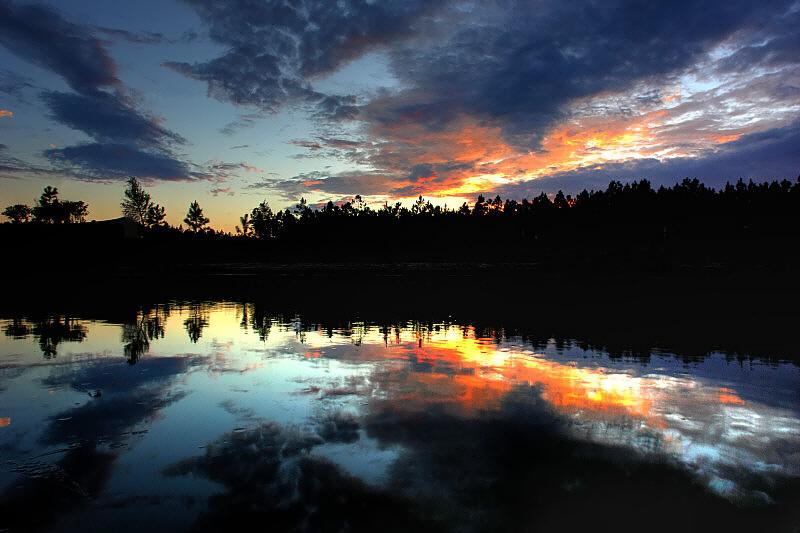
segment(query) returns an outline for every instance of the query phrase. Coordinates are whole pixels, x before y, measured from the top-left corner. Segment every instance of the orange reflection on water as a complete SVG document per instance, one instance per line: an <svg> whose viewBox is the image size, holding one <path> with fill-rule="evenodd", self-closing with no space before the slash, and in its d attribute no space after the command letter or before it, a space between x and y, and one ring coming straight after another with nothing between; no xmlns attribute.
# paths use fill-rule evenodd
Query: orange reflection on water
<svg viewBox="0 0 800 533"><path fill-rule="evenodd" d="M745 401L738 396L735 391L731 389L722 387L724 388L719 388L719 392L718 397L719 402L723 404L744 405Z"/></svg>
<svg viewBox="0 0 800 533"><path fill-rule="evenodd" d="M393 397L409 408L421 404L441 403L453 405L466 412L496 408L504 396L520 385L541 386L541 397L563 414L606 417L613 416L636 417L651 427L664 428L668 425L663 415L672 411L676 402L696 405L708 403L743 405L744 401L733 390L725 388L706 388L688 379L666 382L663 376L643 376L597 367L581 367L574 363L557 361L526 351L501 348L491 339L475 337L473 330L451 330L412 339L397 339L397 346L418 362L430 366L434 371L393 378L396 386ZM676 386L684 392L682 398L676 398Z"/></svg>

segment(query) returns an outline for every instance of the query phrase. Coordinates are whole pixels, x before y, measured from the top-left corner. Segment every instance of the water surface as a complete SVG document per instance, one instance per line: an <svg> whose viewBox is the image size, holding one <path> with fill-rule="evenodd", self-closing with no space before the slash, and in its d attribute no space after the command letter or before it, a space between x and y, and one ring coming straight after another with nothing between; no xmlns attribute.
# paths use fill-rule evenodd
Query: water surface
<svg viewBox="0 0 800 533"><path fill-rule="evenodd" d="M0 528L57 530L221 529L255 522L274 530L436 529L441 530L566 530L610 526L618 530L735 529L757 525L789 530L796 526L800 464L800 370L795 363L713 354L695 359L655 350L643 357L618 357L563 339L540 340L466 323L449 322L374 324L368 320L343 323L308 322L301 316L268 314L252 303L194 302L141 307L114 319L43 315L0 319L0 360Z"/></svg>

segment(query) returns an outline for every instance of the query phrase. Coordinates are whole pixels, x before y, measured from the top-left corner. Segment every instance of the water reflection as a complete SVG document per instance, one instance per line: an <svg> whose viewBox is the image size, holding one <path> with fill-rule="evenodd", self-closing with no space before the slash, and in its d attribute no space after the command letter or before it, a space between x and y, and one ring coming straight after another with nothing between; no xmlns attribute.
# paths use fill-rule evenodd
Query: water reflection
<svg viewBox="0 0 800 533"><path fill-rule="evenodd" d="M43 356L48 359L56 356L58 351L58 345L64 342L80 342L85 338L87 333L84 325L72 318L63 316L48 317L28 320L20 318L13 319L4 324L3 329L6 336L16 339L22 339L32 336L37 339Z"/></svg>
<svg viewBox="0 0 800 533"><path fill-rule="evenodd" d="M0 342L0 449L7 460L0 474L0 527L77 529L83 519L106 525L155 523L214 530L265 520L278 529L566 529L607 524L624 530L663 511L664 500L688 513L693 523L734 528L770 524L779 529L797 516L788 510L797 502L800 438L799 370L795 364L732 360L719 354L691 362L656 352L645 358L617 358L561 340L535 344L501 330L454 323L323 323L272 313L258 304L175 303L141 306L121 320L15 317L1 322L5 336ZM33 517L27 514L34 502L58 492L58 504ZM621 518L607 509L621 493L632 510ZM685 523L670 515L650 528L681 528ZM154 510L146 516L131 510L143 500Z"/></svg>

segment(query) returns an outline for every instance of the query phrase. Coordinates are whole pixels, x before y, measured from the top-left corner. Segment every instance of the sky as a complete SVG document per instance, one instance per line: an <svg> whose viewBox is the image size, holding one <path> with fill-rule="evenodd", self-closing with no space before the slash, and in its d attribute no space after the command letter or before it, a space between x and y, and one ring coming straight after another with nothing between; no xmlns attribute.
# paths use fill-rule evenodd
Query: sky
<svg viewBox="0 0 800 533"><path fill-rule="evenodd" d="M63 198L88 202L90 220L117 217L125 180L132 175L144 183L155 201L166 207L169 223L179 224L190 202L197 199L214 227L231 231L240 216L265 198L274 209L294 205L302 196L312 204L344 201L359 193L371 205L423 197L454 208L482 193L520 199L550 192L605 188L609 180L650 179L656 186L695 176L715 188L737 179L795 179L800 173L800 1L761 0L652 1L475 0L457 1L303 0L55 0L36 3L0 0L0 204L32 203L46 184L58 187Z"/></svg>

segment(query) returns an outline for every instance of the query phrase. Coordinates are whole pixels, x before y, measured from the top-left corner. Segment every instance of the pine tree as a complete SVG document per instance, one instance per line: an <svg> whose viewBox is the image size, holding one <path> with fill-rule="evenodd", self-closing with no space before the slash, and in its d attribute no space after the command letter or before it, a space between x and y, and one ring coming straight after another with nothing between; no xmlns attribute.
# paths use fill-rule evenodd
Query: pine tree
<svg viewBox="0 0 800 533"><path fill-rule="evenodd" d="M165 218L166 216L164 207L163 207L158 204L151 204L148 209L145 218L145 223L149 228L153 228L159 226L166 225Z"/></svg>
<svg viewBox="0 0 800 533"><path fill-rule="evenodd" d="M203 216L203 212L197 201L193 201L190 205L186 218L182 221L187 224L194 232L200 231L203 227L211 221L208 218Z"/></svg>
<svg viewBox="0 0 800 533"><path fill-rule="evenodd" d="M148 212L153 205L150 194L145 191L135 177L130 177L127 182L127 186L124 192L124 198L120 205L124 216L129 218L142 225L147 225Z"/></svg>

